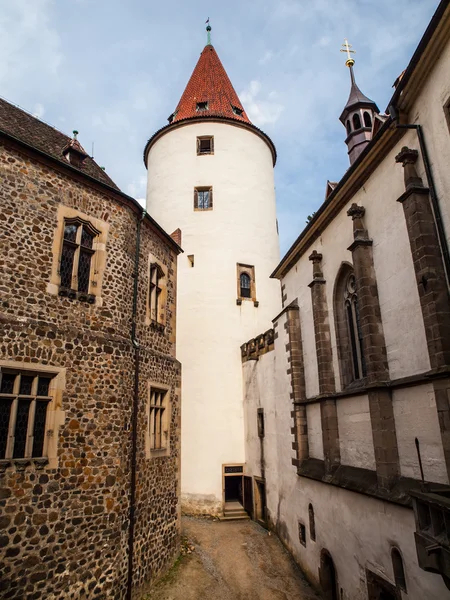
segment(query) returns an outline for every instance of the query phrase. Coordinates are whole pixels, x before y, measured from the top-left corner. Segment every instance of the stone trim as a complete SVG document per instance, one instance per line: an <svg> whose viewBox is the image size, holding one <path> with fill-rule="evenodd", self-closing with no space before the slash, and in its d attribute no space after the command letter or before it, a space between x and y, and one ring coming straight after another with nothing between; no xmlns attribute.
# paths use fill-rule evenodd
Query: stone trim
<svg viewBox="0 0 450 600"><path fill-rule="evenodd" d="M241 359L243 363L247 362L249 360L257 360L259 356L271 351L274 350L274 344L275 336L274 329L269 329L264 333L259 335L240 346L241 352Z"/></svg>

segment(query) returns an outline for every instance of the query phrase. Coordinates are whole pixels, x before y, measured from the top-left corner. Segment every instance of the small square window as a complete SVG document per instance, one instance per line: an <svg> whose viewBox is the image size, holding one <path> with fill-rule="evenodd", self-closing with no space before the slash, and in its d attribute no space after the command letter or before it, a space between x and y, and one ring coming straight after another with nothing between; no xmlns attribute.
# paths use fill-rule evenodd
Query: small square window
<svg viewBox="0 0 450 600"><path fill-rule="evenodd" d="M197 137L197 155L203 155L214 154L214 140L213 136L203 136L201 137Z"/></svg>
<svg viewBox="0 0 450 600"><path fill-rule="evenodd" d="M212 210L213 206L213 198L212 187L199 187L194 189L194 210Z"/></svg>
<svg viewBox="0 0 450 600"><path fill-rule="evenodd" d="M196 108L197 112L203 112L208 110L208 102L199 102L196 104Z"/></svg>
<svg viewBox="0 0 450 600"><path fill-rule="evenodd" d="M232 109L233 113L237 115L238 116L242 116L243 114L243 109L240 108L236 106L232 105Z"/></svg>
<svg viewBox="0 0 450 600"><path fill-rule="evenodd" d="M299 540L301 544L305 547L306 547L306 529L304 524L300 522L298 522Z"/></svg>

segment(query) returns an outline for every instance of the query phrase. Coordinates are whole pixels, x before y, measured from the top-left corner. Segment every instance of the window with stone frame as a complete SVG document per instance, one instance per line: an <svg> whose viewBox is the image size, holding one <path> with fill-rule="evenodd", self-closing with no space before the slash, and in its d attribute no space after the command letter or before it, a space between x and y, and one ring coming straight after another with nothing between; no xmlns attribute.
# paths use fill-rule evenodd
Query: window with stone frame
<svg viewBox="0 0 450 600"><path fill-rule="evenodd" d="M355 382L362 380L366 377L366 366L364 354L358 302L358 296L353 268L350 264L344 263L341 267L336 281L334 293L334 310L338 352L342 387L344 388Z"/></svg>
<svg viewBox="0 0 450 600"><path fill-rule="evenodd" d="M91 282L91 273L93 266L93 260L95 252L93 245L95 239L99 232L88 222L77 218L73 219L65 219L64 224L63 239L59 270L61 281L61 288L64 290L71 290L87 296L89 294Z"/></svg>
<svg viewBox="0 0 450 600"><path fill-rule="evenodd" d="M47 411L52 400L51 385L53 377L46 373L2 369L0 376L0 460L11 459L41 458L46 456Z"/></svg>
<svg viewBox="0 0 450 600"><path fill-rule="evenodd" d="M198 136L197 139L197 155L201 156L202 155L210 155L214 154L214 136Z"/></svg>
<svg viewBox="0 0 450 600"><path fill-rule="evenodd" d="M237 304L241 304L243 300L252 300L257 307L258 305L256 298L255 271L254 266L237 263Z"/></svg>
<svg viewBox="0 0 450 600"><path fill-rule="evenodd" d="M198 187L194 188L194 209L199 211L204 210L213 210L213 191L212 187L208 186L209 187Z"/></svg>
<svg viewBox="0 0 450 600"><path fill-rule="evenodd" d="M148 408L148 429L146 437L146 454L147 458L154 456L168 456L170 452L170 391L169 387L159 384L149 383Z"/></svg>
<svg viewBox="0 0 450 600"><path fill-rule="evenodd" d="M150 288L149 293L149 299L151 319L156 322L158 322L158 318L160 314L161 297L163 289L163 283L164 273L161 268L156 262L150 265L150 279L149 284Z"/></svg>
<svg viewBox="0 0 450 600"><path fill-rule="evenodd" d="M164 331L166 323L167 286L167 268L158 260L153 255L149 255L148 278L147 309L146 307L146 324L159 330Z"/></svg>
<svg viewBox="0 0 450 600"><path fill-rule="evenodd" d="M106 266L106 241L109 228L109 224L101 220L82 213L76 209L60 204L57 210L57 224L54 242L52 250L53 260L51 278L47 288L47 292L72 299L76 299L93 304L102 305L101 293L103 276Z"/></svg>

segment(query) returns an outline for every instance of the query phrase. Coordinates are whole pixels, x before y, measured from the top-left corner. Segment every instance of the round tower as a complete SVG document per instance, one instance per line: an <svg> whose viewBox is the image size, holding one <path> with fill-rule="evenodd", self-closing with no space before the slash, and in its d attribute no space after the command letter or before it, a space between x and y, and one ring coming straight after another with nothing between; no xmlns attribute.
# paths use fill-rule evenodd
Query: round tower
<svg viewBox="0 0 450 600"><path fill-rule="evenodd" d="M242 377L240 345L270 328L271 322L281 308L279 282L269 277L279 260L273 169L276 158L275 148L269 137L251 123L211 43L209 27L208 40L177 107L169 118L169 123L151 137L145 149L144 158L148 171L147 210L169 233L178 229L184 254L179 256L177 302L177 357L182 363L182 501L191 512L219 512L224 501L223 466L243 465L245 461Z"/></svg>

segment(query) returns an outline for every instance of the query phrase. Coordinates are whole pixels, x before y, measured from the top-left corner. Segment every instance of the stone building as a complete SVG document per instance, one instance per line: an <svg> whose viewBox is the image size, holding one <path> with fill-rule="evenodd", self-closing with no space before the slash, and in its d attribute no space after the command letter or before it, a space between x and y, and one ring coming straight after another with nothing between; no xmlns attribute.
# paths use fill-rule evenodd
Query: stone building
<svg viewBox="0 0 450 600"><path fill-rule="evenodd" d="M181 368L175 356L177 243L131 198L120 191L104 171L86 154L75 135L73 140L7 102L0 99L0 492L0 596L6 599L129 598L170 565L179 549L180 415Z"/></svg>
<svg viewBox="0 0 450 600"><path fill-rule="evenodd" d="M347 63L351 76L351 93L340 119L345 125L350 167L338 183L327 182L325 200L271 275L282 283L283 309L273 316L273 330L250 340L241 347L245 385L246 446L245 489L250 491L246 505L256 518L275 530L313 583L322 589L328 600L442 600L450 597L450 526L449 482L450 466L450 303L449 299L450 175L450 5L442 0L405 72L399 78L386 115L357 88L349 46Z"/></svg>
<svg viewBox="0 0 450 600"><path fill-rule="evenodd" d="M208 40L175 111L169 116L169 123L150 138L143 155L148 172L147 209L169 231L178 230L185 254L180 257L178 268L177 355L183 365L182 466L182 509L192 513L221 513L225 502L242 497L242 475L245 458L245 446L242 395L242 372L239 347L243 341L271 327L271 319L281 308L279 283L269 277L279 260L273 169L276 158L275 148L269 137L251 123L210 40L210 29L208 25Z"/></svg>

